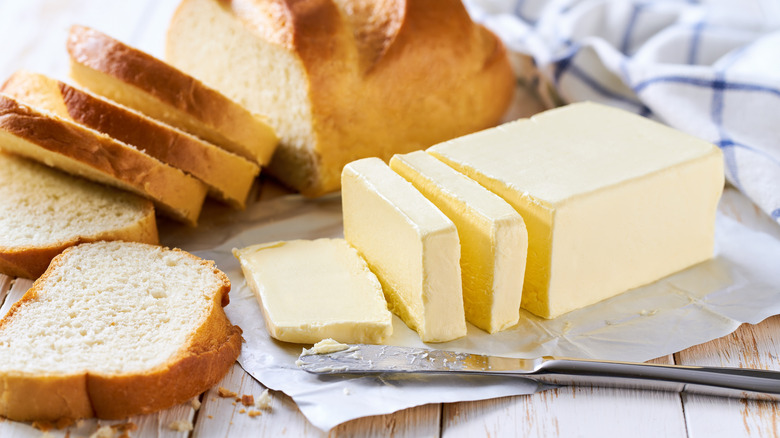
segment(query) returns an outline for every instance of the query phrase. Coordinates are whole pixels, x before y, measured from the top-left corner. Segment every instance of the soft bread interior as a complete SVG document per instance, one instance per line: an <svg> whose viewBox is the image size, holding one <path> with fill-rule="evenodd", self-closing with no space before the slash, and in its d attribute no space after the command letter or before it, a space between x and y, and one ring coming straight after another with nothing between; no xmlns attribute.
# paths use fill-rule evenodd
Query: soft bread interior
<svg viewBox="0 0 780 438"><path fill-rule="evenodd" d="M215 295L221 293L223 285L211 266L185 253L148 245L117 242L103 242L74 247L55 260L56 267L40 280L34 296L21 302L0 325L0 373L37 373L53 375L83 373L118 374L143 372L163 365L188 345L189 338L208 316L213 306L221 304Z"/></svg>
<svg viewBox="0 0 780 438"><path fill-rule="evenodd" d="M260 22L250 24L257 29L268 29L268 40L258 38L221 3L208 0L194 0L182 3L173 20L183 22L194 33L201 35L219 35L219 38L194 38L176 35L176 29L180 27L175 22L171 24L166 47L166 60L179 69L190 73L197 72L196 77L253 112L264 116L281 139L270 171L287 184L298 186L305 184L299 182L309 178L315 167L316 155L309 149L315 142L312 111L309 95L309 85L301 60L286 47L285 36L272 30L279 26ZM269 14L257 14L257 20L271 20L272 2L254 7L259 8L267 7ZM220 62L202 63L202 59L230 59L234 61L228 68Z"/></svg>
<svg viewBox="0 0 780 438"><path fill-rule="evenodd" d="M0 152L0 229L3 236L0 247L46 246L83 237L97 239L134 226L150 215L153 222L153 209L150 202L134 195L74 177L28 160ZM156 242L156 234L148 237L149 243Z"/></svg>

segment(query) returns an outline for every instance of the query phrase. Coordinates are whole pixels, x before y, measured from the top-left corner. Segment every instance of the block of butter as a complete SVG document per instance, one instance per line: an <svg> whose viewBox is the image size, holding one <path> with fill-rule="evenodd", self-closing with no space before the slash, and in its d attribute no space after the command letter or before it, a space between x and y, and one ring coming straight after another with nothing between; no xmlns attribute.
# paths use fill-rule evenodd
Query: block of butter
<svg viewBox="0 0 780 438"><path fill-rule="evenodd" d="M426 342L444 342L464 336L466 332L460 272L460 247L456 226L437 208L409 183L393 171L380 158L367 158L350 163L344 167L342 174L342 197L345 239L360 252L381 283L391 310L396 314Z"/></svg>
<svg viewBox="0 0 780 438"><path fill-rule="evenodd" d="M465 319L490 334L510 327L518 323L527 253L527 233L523 219L506 201L422 150L403 155L395 155L390 162L390 167L410 182L456 225L461 245L461 268Z"/></svg>
<svg viewBox="0 0 780 438"><path fill-rule="evenodd" d="M433 146L428 152L477 181L509 202L524 218L530 238L522 306L541 317L551 318L648 283L711 257L713 253L715 211L724 183L722 153L714 145L625 111L593 103L577 103Z"/></svg>
<svg viewBox="0 0 780 438"><path fill-rule="evenodd" d="M234 250L234 255L239 259L246 281L255 294L261 306L269 334L276 339L287 342L312 344L327 338L332 338L344 343L380 343L392 334L392 318L383 295L380 283L357 252L343 239L319 239L311 241L304 240L284 241L256 245Z"/></svg>

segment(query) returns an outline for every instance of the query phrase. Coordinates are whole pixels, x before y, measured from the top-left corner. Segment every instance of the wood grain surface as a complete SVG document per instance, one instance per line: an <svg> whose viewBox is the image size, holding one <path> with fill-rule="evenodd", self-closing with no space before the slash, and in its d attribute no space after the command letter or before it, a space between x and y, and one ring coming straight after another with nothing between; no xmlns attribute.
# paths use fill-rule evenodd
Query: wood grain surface
<svg viewBox="0 0 780 438"><path fill-rule="evenodd" d="M132 422L136 429L129 431L129 436L148 437L279 437L385 437L464 437L487 436L569 437L574 436L612 437L763 437L780 435L780 403L741 400L658 392L585 387L560 388L526 396L509 397L477 402L426 405L388 415L358 419L339 426L328 433L320 431L307 422L290 398L281 393L272 392L271 409L253 417L248 414L250 408L232 398L219 397L219 386L242 395L259 396L265 388L236 365L216 387L201 395L199 410L187 403L162 413L115 422L82 421L66 429L49 431L48 436L64 437L89 436L102 426L120 425ZM71 23L92 26L157 56L161 55L165 28L178 0L135 0L131 2L115 0L47 0L25 1L0 0L0 37L5 43L0 55L0 81L21 67L67 79L67 57L64 50L65 36ZM728 366L780 370L780 317L772 317L756 325L744 325L728 336L655 360L659 363ZM767 233L767 238L780 239L780 227L734 189L727 189L721 203L722 211L753 228ZM21 279L14 280L0 274L0 300L5 302L0 312L4 315L8 306L25 292L32 282ZM28 424L0 419L0 438L40 437L42 432ZM262 198L278 196L286 192L272 186L262 188ZM174 422L192 423L194 430L179 432L169 427Z"/></svg>

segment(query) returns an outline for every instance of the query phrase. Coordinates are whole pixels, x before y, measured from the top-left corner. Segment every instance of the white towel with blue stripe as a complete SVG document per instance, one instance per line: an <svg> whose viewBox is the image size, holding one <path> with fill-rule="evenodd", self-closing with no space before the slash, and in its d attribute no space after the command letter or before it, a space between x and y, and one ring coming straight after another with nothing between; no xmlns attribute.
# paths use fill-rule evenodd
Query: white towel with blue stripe
<svg viewBox="0 0 780 438"><path fill-rule="evenodd" d="M471 15L499 35L510 50L531 56L542 75L565 102L592 100L623 108L647 116L714 143L724 151L727 179L775 220L780 222L780 0L729 0L709 1L655 0L464 0Z"/></svg>

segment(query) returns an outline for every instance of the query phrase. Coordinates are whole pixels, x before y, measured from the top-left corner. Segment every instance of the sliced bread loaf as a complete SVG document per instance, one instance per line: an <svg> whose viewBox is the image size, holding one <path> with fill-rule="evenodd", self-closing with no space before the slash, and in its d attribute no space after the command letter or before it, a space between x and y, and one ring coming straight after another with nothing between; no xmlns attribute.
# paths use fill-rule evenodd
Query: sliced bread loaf
<svg viewBox="0 0 780 438"><path fill-rule="evenodd" d="M514 78L503 44L492 33L472 21L460 0L312 0L303 2L286 0L182 0L172 19L167 36L166 60L252 110L265 115L281 140L268 171L288 185L312 196L339 189L340 173L345 164L358 158L377 156L387 161L395 153L409 152L497 124L506 110L513 94Z"/></svg>
<svg viewBox="0 0 780 438"><path fill-rule="evenodd" d="M272 129L258 116L199 81L164 62L95 30L81 26L72 26L67 43L67 48L71 58L71 77L80 84L96 93L198 136L261 165L268 164L278 141ZM223 72L227 75L232 66L222 65Z"/></svg>
<svg viewBox="0 0 780 438"><path fill-rule="evenodd" d="M229 279L210 262L199 259L186 252L137 243L117 242L87 243L70 248L55 258L47 271L0 322L0 415L13 420L52 420L91 417L114 419L157 411L184 402L218 382L236 360L241 346L241 330L229 322L222 307L228 303Z"/></svg>
<svg viewBox="0 0 780 438"><path fill-rule="evenodd" d="M159 122L127 108L64 83L40 74L21 71L11 76L0 91L36 108L52 112L61 117L69 119L121 141L130 144L163 162L187 172L207 185L211 195L238 208L243 208L251 186L260 169L256 164L177 129Z"/></svg>
<svg viewBox="0 0 780 438"><path fill-rule="evenodd" d="M22 103L0 92L0 148L44 163L50 166L99 182L122 188L153 200L163 213L188 224L195 225L207 192L206 186L201 182L131 146L83 126L47 112L43 112Z"/></svg>
<svg viewBox="0 0 780 438"><path fill-rule="evenodd" d="M0 152L0 273L34 279L42 275L53 258L67 248L83 242L102 240L122 240L157 244L158 237L153 205L149 201L127 192L97 184L58 171L23 158Z"/></svg>

